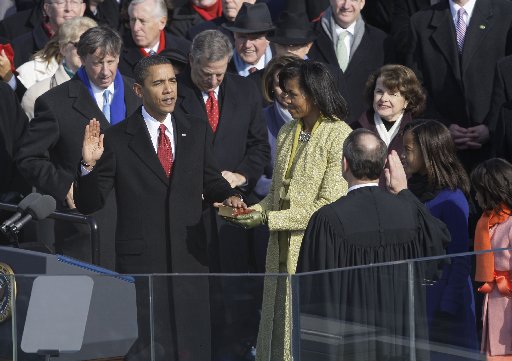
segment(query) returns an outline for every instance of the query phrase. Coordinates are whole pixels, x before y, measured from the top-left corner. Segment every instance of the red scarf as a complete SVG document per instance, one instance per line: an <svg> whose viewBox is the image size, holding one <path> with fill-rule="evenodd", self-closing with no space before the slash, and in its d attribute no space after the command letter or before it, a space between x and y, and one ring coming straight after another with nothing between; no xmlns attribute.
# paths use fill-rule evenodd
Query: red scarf
<svg viewBox="0 0 512 361"><path fill-rule="evenodd" d="M53 38L53 37L56 33L51 26L49 22L44 22L42 25L43 29L48 36L49 38Z"/></svg>
<svg viewBox="0 0 512 361"><path fill-rule="evenodd" d="M480 218L477 224L475 232L474 247L474 251L483 251L492 249L491 244L489 230L496 225L505 222L512 214L511 210L505 205L501 204L499 208L491 211L485 211ZM494 282L498 283L499 288L501 293L504 284L507 286L509 282L508 271L506 276L500 271L495 271L494 258L494 254L491 252L476 255L476 267L475 280L481 282L486 282L483 286L479 288L479 291L483 293L487 293L491 292L494 286Z"/></svg>
<svg viewBox="0 0 512 361"><path fill-rule="evenodd" d="M164 30L161 30L160 33L159 46L157 52L157 54L164 50L166 46L165 41L165 34ZM148 57L149 55L149 53L143 48L139 48L140 53L144 56L142 57Z"/></svg>
<svg viewBox="0 0 512 361"><path fill-rule="evenodd" d="M8 59L10 63L11 72L14 74L17 74L14 65L14 52L11 45L9 43L5 44L0 44L0 54L2 50L5 52L5 55Z"/></svg>
<svg viewBox="0 0 512 361"><path fill-rule="evenodd" d="M220 0L217 0L217 2L211 6L202 8L192 4L191 5L194 11L196 11L205 21L209 21L222 15L222 4Z"/></svg>

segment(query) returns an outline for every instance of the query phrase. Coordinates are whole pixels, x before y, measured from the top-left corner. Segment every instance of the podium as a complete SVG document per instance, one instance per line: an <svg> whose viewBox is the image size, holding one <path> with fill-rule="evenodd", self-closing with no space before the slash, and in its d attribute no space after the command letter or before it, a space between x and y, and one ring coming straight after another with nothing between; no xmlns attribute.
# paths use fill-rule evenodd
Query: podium
<svg viewBox="0 0 512 361"><path fill-rule="evenodd" d="M5 309L11 293L15 292L15 301L12 305L12 315L0 323L0 360L50 360L65 361L122 359L138 337L136 295L134 279L105 269L62 256L47 254L7 247L0 247L0 317ZM11 269L16 276L5 275L5 269Z"/></svg>

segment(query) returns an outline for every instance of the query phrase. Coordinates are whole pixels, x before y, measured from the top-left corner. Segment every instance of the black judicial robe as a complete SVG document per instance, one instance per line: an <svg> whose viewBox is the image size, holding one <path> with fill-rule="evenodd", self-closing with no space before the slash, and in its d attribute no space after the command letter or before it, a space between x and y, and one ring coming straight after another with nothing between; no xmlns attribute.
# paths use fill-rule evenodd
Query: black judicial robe
<svg viewBox="0 0 512 361"><path fill-rule="evenodd" d="M437 272L439 263L413 262L414 302L409 302L409 274L408 264L404 262L383 266L364 267L346 270L298 275L298 281L301 313L322 319L327 333L343 336L335 341L321 342L314 351L330 355L325 360L408 360L410 351L409 338L414 331L417 340L427 340L424 285L426 280L431 280ZM376 186L355 189L337 201L322 208L314 214L305 233L299 258L297 273L366 265L440 255L444 254L444 248L450 240L450 236L444 224L432 216L410 191L405 190L394 196ZM302 341L301 346L302 357L313 361L310 343ZM416 360L428 360L428 350L416 348ZM324 317L332 321L325 323ZM415 318L410 319L411 311Z"/></svg>

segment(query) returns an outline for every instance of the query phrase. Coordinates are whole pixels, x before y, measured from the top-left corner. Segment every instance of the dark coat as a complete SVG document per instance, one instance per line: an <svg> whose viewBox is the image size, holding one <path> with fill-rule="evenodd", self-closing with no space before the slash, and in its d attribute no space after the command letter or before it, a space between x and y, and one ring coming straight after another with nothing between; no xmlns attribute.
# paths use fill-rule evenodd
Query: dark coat
<svg viewBox="0 0 512 361"><path fill-rule="evenodd" d="M394 150L400 155L404 152L403 143L403 130L406 125L412 121L411 113L404 113L399 128L398 132L391 142L388 147L388 155ZM359 120L354 124L353 129L364 128L370 130L378 135L378 132L374 120L374 110L371 108L360 116ZM379 180L379 186L386 190L386 180L383 172Z"/></svg>
<svg viewBox="0 0 512 361"><path fill-rule="evenodd" d="M0 21L0 36L6 37L7 39L12 40L17 37L28 32L32 31L36 26L40 26L42 24L43 18L41 7L38 6L32 9L29 9L18 12Z"/></svg>
<svg viewBox="0 0 512 361"><path fill-rule="evenodd" d="M116 0L105 0L99 3L97 7L97 13L93 14L87 5L84 15L93 19L101 25L107 25L113 29L119 29L120 23L120 6Z"/></svg>
<svg viewBox="0 0 512 361"><path fill-rule="evenodd" d="M358 338L358 342L325 342L315 342L315 355L324 353L328 355L324 360L354 359L369 360L398 360L410 357L410 349L408 345L386 342L383 338L401 339L411 337L410 321L414 323L414 335L419 339L428 339L425 315L425 287L414 287L413 305L408 291L407 282L421 283L424 278L431 279L437 270L437 265L432 263L428 269L425 262L414 263L414 275L407 276L408 263L350 269L319 274L300 275L300 303L302 312L320 316L333 321L327 332L348 339ZM367 265L441 255L445 254L444 248L450 240L450 235L444 223L432 216L410 191L404 190L397 195L393 195L377 187L370 186L353 190L335 202L323 207L312 216L303 239L296 272L306 272ZM429 360L429 352L419 348L415 350L417 360ZM305 346L302 350L302 358L307 359L314 357ZM356 331L352 324L365 326ZM414 306L414 314L405 311Z"/></svg>
<svg viewBox="0 0 512 361"><path fill-rule="evenodd" d="M124 44L120 54L119 69L122 74L126 76L133 77L133 70L136 64L143 56L140 51L138 46L134 42L130 31L126 31L125 35L123 40ZM176 47L180 49L183 53L188 54L190 50L191 43L187 40L170 34L166 31L165 36L166 48L172 47Z"/></svg>
<svg viewBox="0 0 512 361"><path fill-rule="evenodd" d="M172 10L172 13L168 22L167 28L170 34L183 38L186 38L189 29L205 21L192 7L190 2L188 2L182 6L177 7Z"/></svg>
<svg viewBox="0 0 512 361"><path fill-rule="evenodd" d="M28 120L17 99L14 93L8 85L4 82L0 82L0 103L1 101L0 111L0 168L2 175L0 178L0 196L4 193L15 191L25 193L30 187L23 187L23 182L20 182L20 177L15 166L14 157L21 138L28 124Z"/></svg>
<svg viewBox="0 0 512 361"><path fill-rule="evenodd" d="M30 123L27 132L23 138L21 148L16 157L20 170L33 185L43 192L52 195L58 201L63 201L75 177L77 165L81 158L81 154L84 130L90 119L95 118L100 121L102 129L107 129L110 125L83 83L76 75L74 78L50 90L38 98L35 103L34 118ZM133 79L123 78L124 82L125 102L127 110L127 116L133 113L140 103L140 99L132 91Z"/></svg>
<svg viewBox="0 0 512 361"><path fill-rule="evenodd" d="M116 239L117 271L124 273L136 274L153 273L208 273L207 249L202 232L201 218L202 210L202 194L209 202L222 201L235 193L221 176L211 151L211 132L203 120L177 111L173 113L175 128L176 154L171 179L167 178L151 143L140 109L124 121L108 129L105 134L105 152L91 173L78 179L75 192L76 202L79 210L87 214L101 208L109 191L115 186L118 212ZM162 349L158 359L179 360L174 354L188 354L191 360L210 360L209 297L208 278L204 277L156 277L155 282L154 307L155 313L155 341ZM141 279L136 282L138 289L138 310L139 328L145 331L139 335L139 343L131 353L135 360L146 359L144 348L148 341L146 337L149 307L140 307L148 304L148 291Z"/></svg>
<svg viewBox="0 0 512 361"><path fill-rule="evenodd" d="M41 25L36 26L30 31L14 38L12 42L12 46L14 51L14 62L15 68L30 60L33 54L34 54L39 50L43 48L50 39L48 35Z"/></svg>
<svg viewBox="0 0 512 361"><path fill-rule="evenodd" d="M364 100L364 93L366 81L371 74L393 58L393 48L389 37L383 31L365 23L365 31L362 39L357 49L351 58L347 68L341 75L342 81L341 92L348 104L349 110L349 114L348 125L357 121L361 113L365 111L367 106ZM325 34L320 21L313 24L317 38L308 54L311 59L319 61L339 67L333 43L331 39Z"/></svg>
<svg viewBox="0 0 512 361"><path fill-rule="evenodd" d="M419 77L428 93L428 99L425 117L437 118L446 125L457 124L463 127L470 127L483 123L490 109L494 75L497 61L504 56L512 53L512 3L507 0L480 0L476 2L466 34L462 56L458 55L455 29L448 2L443 2L412 16L411 21L414 49L410 65ZM487 157L487 149L458 152L462 160L468 167Z"/></svg>
<svg viewBox="0 0 512 361"><path fill-rule="evenodd" d="M486 121L490 131L493 151L493 156L503 157L508 160L512 160L512 140L510 132L512 128L510 125L511 121L512 87L512 56L508 56L497 62L492 95L492 104L488 115Z"/></svg>
<svg viewBox="0 0 512 361"><path fill-rule="evenodd" d="M107 120L84 84L76 77L48 91L37 99L35 105L35 117L31 122L21 142L20 149L16 156L16 160L21 173L27 180L41 192L52 195L57 201L59 210L69 210L64 200L76 176L76 168L80 161L84 131L90 119L95 118L100 121L102 129L108 128L110 124ZM67 255L89 262L91 257L88 242L89 236L86 230L71 228L62 223L56 223L55 245L58 252ZM110 269L114 268L114 247L113 240L115 228L115 203L112 195L106 207L94 214L100 229L100 243L101 265ZM126 115L130 115L141 102L132 91L133 80L124 77L124 89L126 109Z"/></svg>
<svg viewBox="0 0 512 361"><path fill-rule="evenodd" d="M261 97L253 81L237 75L226 73L220 87L219 118L219 124L213 140L213 150L220 169L242 174L247 178L248 184L246 188L246 194L250 193L261 175L265 166L270 159L266 125L262 115ZM197 116L208 124L205 105L201 93L193 83L188 72L178 76L178 98L177 107L185 113Z"/></svg>
<svg viewBox="0 0 512 361"><path fill-rule="evenodd" d="M225 17L222 16L209 21L202 22L190 28L187 33L186 38L191 41L193 40L196 35L203 31L208 30L218 30L227 35L230 40L234 45L234 36L232 32L222 26L225 23L232 26L232 23L228 22Z"/></svg>

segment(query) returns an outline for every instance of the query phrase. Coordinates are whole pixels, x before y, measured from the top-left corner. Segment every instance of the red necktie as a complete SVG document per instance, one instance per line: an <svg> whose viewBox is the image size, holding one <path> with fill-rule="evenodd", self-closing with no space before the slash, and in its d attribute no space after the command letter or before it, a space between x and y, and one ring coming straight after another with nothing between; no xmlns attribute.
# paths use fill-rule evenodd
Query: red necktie
<svg viewBox="0 0 512 361"><path fill-rule="evenodd" d="M250 67L249 70L250 75L251 74L257 71L258 69L255 67Z"/></svg>
<svg viewBox="0 0 512 361"><path fill-rule="evenodd" d="M171 170L173 162L173 157L171 144L169 139L165 132L167 128L163 123L159 127L158 145L157 150L157 155L167 176L170 177L171 173Z"/></svg>
<svg viewBox="0 0 512 361"><path fill-rule="evenodd" d="M218 125L219 117L219 113L218 102L215 96L215 95L214 91L210 91L209 93L208 91L208 98L205 104L208 118L208 121L214 133L215 133L216 130Z"/></svg>

